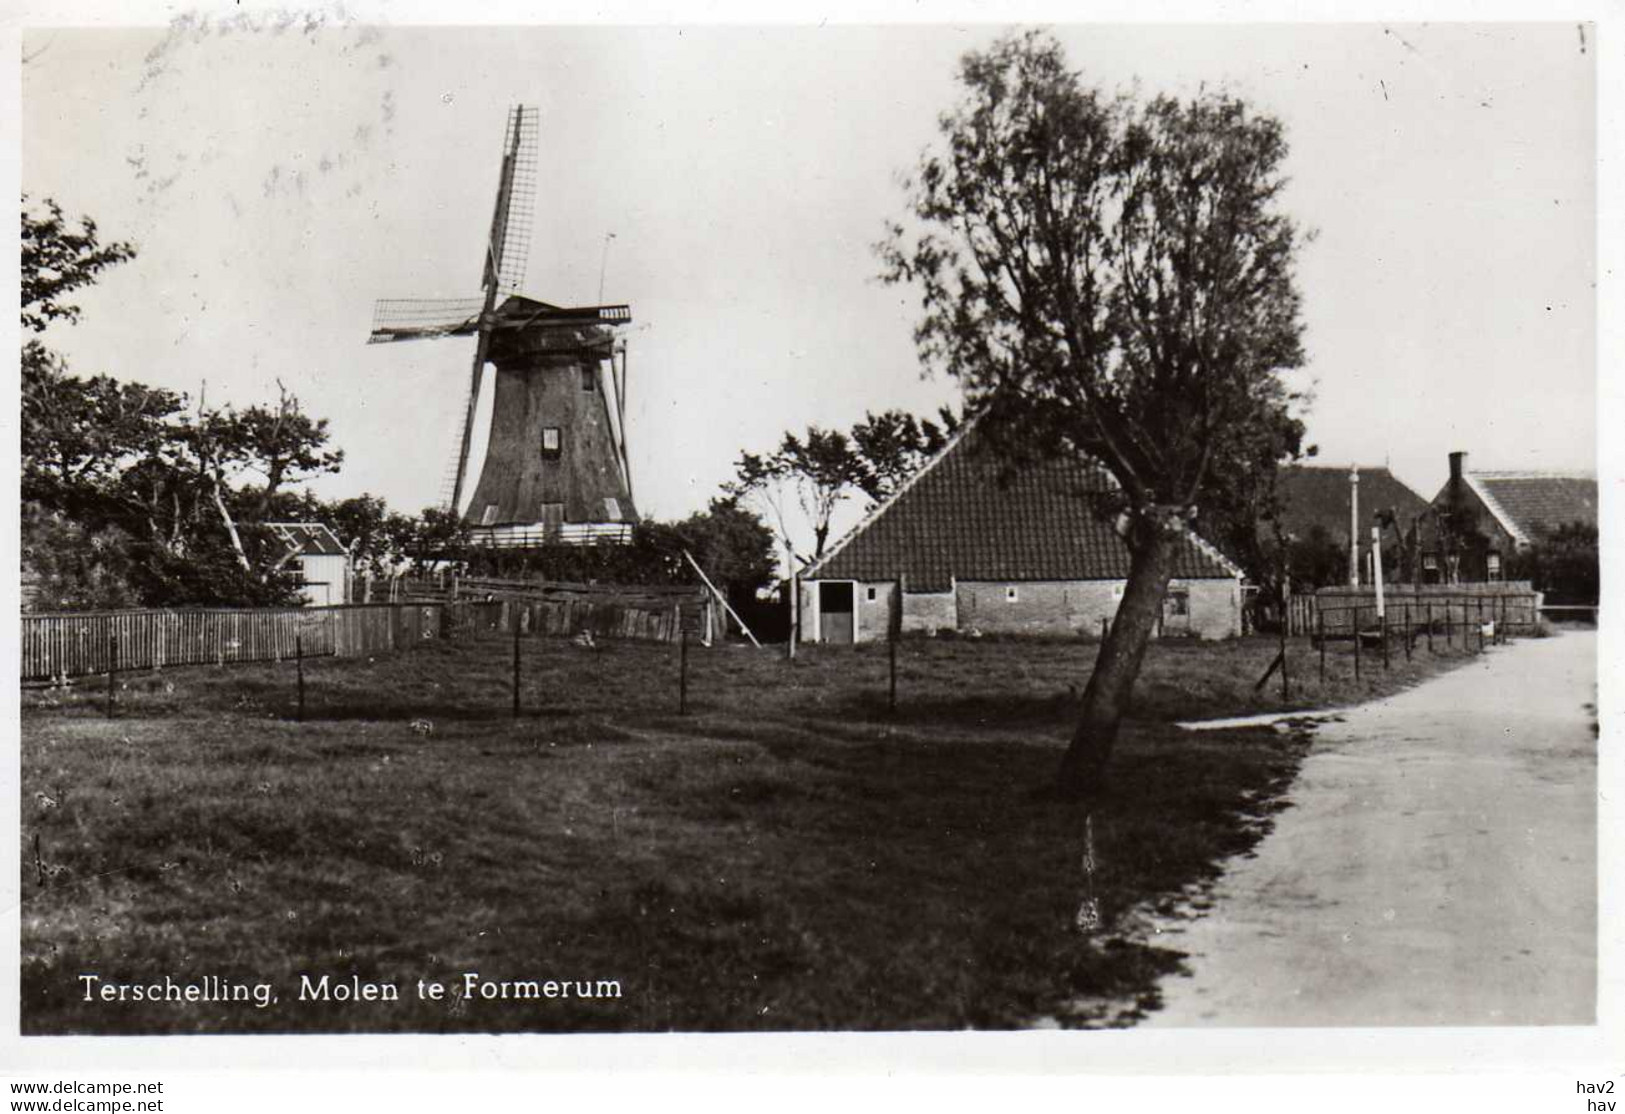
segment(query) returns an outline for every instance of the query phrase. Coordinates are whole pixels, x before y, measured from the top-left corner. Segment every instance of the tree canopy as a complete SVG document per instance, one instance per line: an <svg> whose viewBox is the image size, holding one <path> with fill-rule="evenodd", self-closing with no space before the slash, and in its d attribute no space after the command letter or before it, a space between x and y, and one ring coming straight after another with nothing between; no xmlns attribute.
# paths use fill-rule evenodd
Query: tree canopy
<svg viewBox="0 0 1625 1114"><path fill-rule="evenodd" d="M809 424L804 433L786 432L775 450L765 454L742 452L735 464L735 479L724 487L727 498L755 503L772 521L790 569L819 560L827 549L836 512L853 492L861 492L876 504L889 496L933 454L943 447L960 422L951 409L939 409L937 422L894 409L877 414L869 412L848 433ZM812 534L812 548L804 552L798 550L798 525L804 525Z"/></svg>
<svg viewBox="0 0 1625 1114"><path fill-rule="evenodd" d="M21 487L25 541L31 567L47 588L41 595L49 606L111 606L115 603L273 603L288 600L292 582L276 565L281 549L261 527L295 484L338 467L343 455L330 447L326 422L308 417L285 390L275 404L206 409L177 392L99 374L81 377L38 339L30 337L21 351ZM76 324L80 309L65 298L94 282L105 268L134 258L128 243L102 244L94 221L83 217L75 225L51 199L31 206L25 194L22 208L21 311L24 330L40 334L53 322Z"/></svg>
<svg viewBox="0 0 1625 1114"><path fill-rule="evenodd" d="M1105 92L1087 86L1051 36L1028 31L964 56L959 73L964 99L941 118L941 146L926 152L909 187L908 214L879 246L886 280L915 285L922 297L916 339L922 360L962 381L991 441L1014 463L1061 453L1090 458L1105 467L1117 484L1098 509L1113 519L1134 558L1123 601L1086 692L1083 718L1060 778L1071 794L1098 787L1172 570L1176 541L1203 506L1244 498L1273 464L1272 452L1293 452L1302 433L1290 411L1295 398L1280 374L1304 362L1293 260L1302 234L1281 208L1287 145L1282 125L1231 94L1204 90L1190 99Z"/></svg>
<svg viewBox="0 0 1625 1114"><path fill-rule="evenodd" d="M67 295L94 282L103 269L135 257L135 247L128 242L100 243L96 222L83 216L74 230L57 203L49 199L42 202L43 210L30 206L29 197L23 194L21 214L21 320L23 329L42 333L52 320L61 320L71 324L78 319L79 307L61 300Z"/></svg>

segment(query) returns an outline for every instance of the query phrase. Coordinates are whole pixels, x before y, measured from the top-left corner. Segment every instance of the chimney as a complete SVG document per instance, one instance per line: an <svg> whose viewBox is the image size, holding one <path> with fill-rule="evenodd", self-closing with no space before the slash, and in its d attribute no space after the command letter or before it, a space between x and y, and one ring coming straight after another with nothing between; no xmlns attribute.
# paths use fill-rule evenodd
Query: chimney
<svg viewBox="0 0 1625 1114"><path fill-rule="evenodd" d="M1468 454L1466 451L1456 451L1449 454L1450 479L1453 484L1459 485L1465 471Z"/></svg>

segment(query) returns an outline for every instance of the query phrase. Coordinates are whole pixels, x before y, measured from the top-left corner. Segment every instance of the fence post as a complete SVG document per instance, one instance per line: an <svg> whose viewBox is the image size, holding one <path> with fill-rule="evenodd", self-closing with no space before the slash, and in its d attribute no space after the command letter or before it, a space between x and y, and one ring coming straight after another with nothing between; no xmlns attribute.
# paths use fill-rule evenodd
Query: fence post
<svg viewBox="0 0 1625 1114"><path fill-rule="evenodd" d="M1406 604L1403 608L1403 636L1405 644L1407 662L1412 659L1412 631L1410 605Z"/></svg>
<svg viewBox="0 0 1625 1114"><path fill-rule="evenodd" d="M1434 653L1433 634L1433 627L1431 615L1431 602L1425 605L1425 620L1429 654Z"/></svg>
<svg viewBox="0 0 1625 1114"><path fill-rule="evenodd" d="M1477 629L1478 643L1478 651L1482 653L1484 646L1483 617L1483 599L1481 595L1476 598L1475 608L1476 620L1475 625Z"/></svg>
<svg viewBox="0 0 1625 1114"><path fill-rule="evenodd" d="M1324 685L1325 677L1326 647L1324 625L1324 612L1316 608L1316 623L1318 639L1319 659L1319 681Z"/></svg>
<svg viewBox="0 0 1625 1114"><path fill-rule="evenodd" d="M895 635L888 640L890 677L889 686L889 711L895 714L897 706L897 640Z"/></svg>
<svg viewBox="0 0 1625 1114"><path fill-rule="evenodd" d="M512 715L516 720L521 714L521 647L520 630L516 608L510 606L510 615L513 627L512 674Z"/></svg>
<svg viewBox="0 0 1625 1114"><path fill-rule="evenodd" d="M1353 637L1355 653L1355 677L1357 681L1361 678L1361 672L1363 633L1360 628L1361 620L1360 615L1362 608L1356 603L1353 612L1353 619L1351 629Z"/></svg>
<svg viewBox="0 0 1625 1114"><path fill-rule="evenodd" d="M1288 622L1283 620L1279 642L1279 649L1281 665L1281 690L1283 702L1290 702L1290 691L1288 673L1287 632Z"/></svg>
<svg viewBox="0 0 1625 1114"><path fill-rule="evenodd" d="M303 722L305 717L305 683L303 669L302 635L297 635L295 640L298 705L297 718L299 722Z"/></svg>
<svg viewBox="0 0 1625 1114"><path fill-rule="evenodd" d="M680 657L679 682L679 715L687 715L687 661L688 657L687 648L687 630L684 626L679 633Z"/></svg>
<svg viewBox="0 0 1625 1114"><path fill-rule="evenodd" d="M109 634L109 641L108 681L106 699L107 704L106 711L107 718L112 719L115 715L115 683L117 668L117 652L118 648L117 635Z"/></svg>
<svg viewBox="0 0 1625 1114"><path fill-rule="evenodd" d="M1379 617L1380 639L1381 637L1384 670L1389 669L1389 640L1387 620L1385 610Z"/></svg>
<svg viewBox="0 0 1625 1114"><path fill-rule="evenodd" d="M787 661L793 665L796 657L797 645L802 627L801 597L799 576L793 574L789 580L788 590L790 594L788 601L789 637L787 644Z"/></svg>

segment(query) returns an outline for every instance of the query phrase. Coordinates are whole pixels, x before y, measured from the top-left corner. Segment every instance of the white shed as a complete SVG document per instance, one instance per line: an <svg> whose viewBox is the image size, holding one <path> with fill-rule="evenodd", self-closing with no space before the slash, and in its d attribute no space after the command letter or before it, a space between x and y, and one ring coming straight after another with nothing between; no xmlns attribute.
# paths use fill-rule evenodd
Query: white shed
<svg viewBox="0 0 1625 1114"><path fill-rule="evenodd" d="M287 549L276 563L279 568L292 564L297 564L300 590L308 604L317 606L347 603L349 598L351 569L348 551L329 527L319 523L268 523L269 527Z"/></svg>

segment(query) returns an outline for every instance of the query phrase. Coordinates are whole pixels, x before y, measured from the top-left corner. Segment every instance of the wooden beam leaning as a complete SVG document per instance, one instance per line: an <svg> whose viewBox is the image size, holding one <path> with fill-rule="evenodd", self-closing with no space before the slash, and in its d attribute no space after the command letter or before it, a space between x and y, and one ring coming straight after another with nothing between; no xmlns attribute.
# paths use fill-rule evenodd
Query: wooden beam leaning
<svg viewBox="0 0 1625 1114"><path fill-rule="evenodd" d="M744 621L728 603L724 594L720 592L707 576L689 551L684 549L684 556L707 587L729 615L733 617L754 647L761 649L759 642Z"/></svg>

